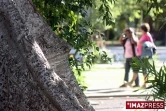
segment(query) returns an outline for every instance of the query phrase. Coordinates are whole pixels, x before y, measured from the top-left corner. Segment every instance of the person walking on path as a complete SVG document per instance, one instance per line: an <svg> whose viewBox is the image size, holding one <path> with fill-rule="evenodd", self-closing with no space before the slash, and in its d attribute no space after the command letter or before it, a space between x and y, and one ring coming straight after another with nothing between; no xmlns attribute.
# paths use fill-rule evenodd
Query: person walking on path
<svg viewBox="0 0 166 111"><path fill-rule="evenodd" d="M154 50L149 50L151 51L151 53L147 53L148 51L148 50L146 47L144 50L143 44L144 46L147 41L148 45L150 43L152 44L150 49L154 48L155 47L152 36L151 35L149 32L150 30L149 24L146 23L142 25L140 29L141 29L142 35L139 41L138 42L138 55L141 62L143 58L146 58L151 59L153 54L153 53L152 51ZM144 77L144 83L142 87L142 88L146 88L147 74L147 70L144 68L142 68L143 73ZM132 86L133 82L137 79L138 75L138 73L135 73L133 76L132 80L127 84L130 86Z"/></svg>
<svg viewBox="0 0 166 111"><path fill-rule="evenodd" d="M126 83L128 83L129 78L129 74L131 66L132 58L137 56L138 55L137 53L137 49L136 51L137 47L137 44L138 38L137 38L132 30L133 29L128 28L126 29L124 29L124 31L122 35L119 40L123 46L124 48L125 64L125 73L124 80L124 84L123 84L119 87L127 87ZM139 77L137 76L135 80L135 86L133 87L139 87ZM137 75L138 72L136 72L133 70L134 75Z"/></svg>

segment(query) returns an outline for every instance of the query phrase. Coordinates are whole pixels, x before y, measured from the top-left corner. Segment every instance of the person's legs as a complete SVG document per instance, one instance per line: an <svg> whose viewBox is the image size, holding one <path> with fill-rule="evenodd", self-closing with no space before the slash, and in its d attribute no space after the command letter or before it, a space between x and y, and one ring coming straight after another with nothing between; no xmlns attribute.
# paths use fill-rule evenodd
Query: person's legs
<svg viewBox="0 0 166 111"><path fill-rule="evenodd" d="M133 72L133 78L134 76L133 81L134 82L135 80L135 86L139 86L139 80L138 71L132 68ZM132 59L130 61L130 66L131 68Z"/></svg>
<svg viewBox="0 0 166 111"><path fill-rule="evenodd" d="M135 79L138 79L138 73L133 73L133 75L132 80L127 84L130 86L132 86L133 82L137 80ZM139 82L137 85L139 86Z"/></svg>
<svg viewBox="0 0 166 111"><path fill-rule="evenodd" d="M137 72L137 77L135 81L135 86L139 86L139 76Z"/></svg>
<svg viewBox="0 0 166 111"><path fill-rule="evenodd" d="M138 73L140 68L136 68L136 69L132 67L133 72L133 76L132 79L128 84L129 86L133 86L132 85L135 80L135 86L139 86L139 80ZM131 61L132 63L132 60Z"/></svg>
<svg viewBox="0 0 166 111"><path fill-rule="evenodd" d="M139 72L139 69L141 68L142 70L144 78L144 83L142 87L142 88L146 88L147 75L147 71L145 67L141 67L143 68L139 67L138 70L132 69L136 72ZM138 76L138 73L136 73L133 75L133 79L129 82L130 87L131 85L134 81L134 79L135 81ZM143 59L141 58L139 58L142 63Z"/></svg>
<svg viewBox="0 0 166 111"><path fill-rule="evenodd" d="M125 74L124 81L127 82L128 82L130 69L130 58L126 58L125 69Z"/></svg>
<svg viewBox="0 0 166 111"><path fill-rule="evenodd" d="M142 68L144 79L144 83L142 87L142 88L146 88L146 83L148 79L147 75L148 77L147 73L148 74L146 67L144 67ZM148 60L153 60L152 56L151 56L147 58L149 59ZM149 62L150 62L151 61L149 61Z"/></svg>
<svg viewBox="0 0 166 111"><path fill-rule="evenodd" d="M119 87L126 87L126 83L128 82L129 76L130 66L130 62L129 58L126 58L125 63L125 73L124 80L124 84L123 84Z"/></svg>
<svg viewBox="0 0 166 111"><path fill-rule="evenodd" d="M147 75L147 71L146 68L141 69L143 70L144 82L142 88L146 88Z"/></svg>

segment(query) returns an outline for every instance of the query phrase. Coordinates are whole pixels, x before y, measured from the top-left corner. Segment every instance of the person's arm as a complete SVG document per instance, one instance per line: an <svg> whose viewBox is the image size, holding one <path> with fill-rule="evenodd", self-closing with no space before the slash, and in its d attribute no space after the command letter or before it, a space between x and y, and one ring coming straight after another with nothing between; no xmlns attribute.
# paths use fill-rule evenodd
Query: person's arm
<svg viewBox="0 0 166 111"><path fill-rule="evenodd" d="M142 45L145 41L149 41L148 37L145 35L143 35L138 42L138 45Z"/></svg>
<svg viewBox="0 0 166 111"><path fill-rule="evenodd" d="M138 38L134 35L132 35L131 39L131 43L135 45L137 45L138 41Z"/></svg>
<svg viewBox="0 0 166 111"><path fill-rule="evenodd" d="M125 39L127 38L123 37L124 35L124 31L125 33L126 29L124 29L122 34L121 35L119 39L119 42L123 45L125 44L123 44Z"/></svg>
<svg viewBox="0 0 166 111"><path fill-rule="evenodd" d="M137 45L142 45L144 41L143 42L140 38L140 40L138 40Z"/></svg>
<svg viewBox="0 0 166 111"><path fill-rule="evenodd" d="M119 39L119 41L122 45L123 43L123 36L121 35Z"/></svg>

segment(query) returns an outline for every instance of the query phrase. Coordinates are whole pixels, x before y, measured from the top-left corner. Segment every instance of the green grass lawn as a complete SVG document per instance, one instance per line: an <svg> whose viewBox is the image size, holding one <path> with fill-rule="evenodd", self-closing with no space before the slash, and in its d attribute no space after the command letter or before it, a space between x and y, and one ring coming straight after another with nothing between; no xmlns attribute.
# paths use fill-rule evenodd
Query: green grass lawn
<svg viewBox="0 0 166 111"><path fill-rule="evenodd" d="M93 67L91 70L85 71L83 72L83 76L85 76L85 81L88 87L88 89L105 88L118 88L122 83L123 85L124 73L124 69L120 68L122 69L110 69L102 67L100 68ZM144 84L143 83L143 76L140 72L139 76L140 78L140 85ZM133 73L132 75L132 71L130 71L129 77L130 77L129 79L131 80Z"/></svg>

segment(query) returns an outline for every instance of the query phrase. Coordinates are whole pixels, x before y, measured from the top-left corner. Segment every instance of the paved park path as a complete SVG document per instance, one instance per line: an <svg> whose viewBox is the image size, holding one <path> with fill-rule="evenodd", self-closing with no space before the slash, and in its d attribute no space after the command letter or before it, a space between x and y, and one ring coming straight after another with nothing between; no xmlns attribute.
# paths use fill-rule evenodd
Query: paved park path
<svg viewBox="0 0 166 111"><path fill-rule="evenodd" d="M131 89L133 88L119 88L119 86L123 83L124 73L124 63L122 62L114 62L111 64L99 64L94 66L90 71L86 71L85 70L84 75L86 78L86 82L88 86L88 89L85 93L89 100L91 104L92 104L96 111L135 111L133 110L126 110L125 107L125 102L128 100L134 100L136 101L141 100L145 100L146 97L152 95L152 92L149 90L141 90L135 91L139 88ZM158 61L155 62L157 69L157 70L165 63L166 59L166 47L157 47L157 56L159 61L157 62ZM114 54L114 55L118 55L123 59L123 49L122 47L106 47L106 51L109 55ZM143 82L143 78L142 74L139 74L140 79L141 85ZM134 110L137 111L156 111L154 110ZM130 79L132 78L132 74L130 72Z"/></svg>
<svg viewBox="0 0 166 111"><path fill-rule="evenodd" d="M132 110L126 110L125 107L125 102L128 100L137 100L135 101L141 100L145 100L146 97L152 95L152 92L149 90L142 90L138 88L119 88L119 86L123 83L124 71L123 67L124 67L123 63L121 62L117 62L119 63L107 64L100 64L96 65L89 71L85 71L84 75L86 78L86 82L88 85L89 86L87 91L85 91L85 93L89 100L91 104L92 104L96 111L134 111ZM158 70L163 64L163 62L158 62L157 65ZM142 74L139 74L139 75L141 79L142 77L140 85L143 81L143 77ZM154 110L138 110L141 111L156 111ZM130 80L132 76L132 75L130 72Z"/></svg>

